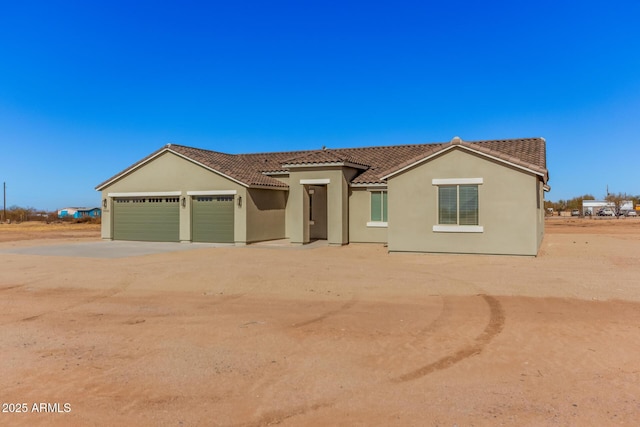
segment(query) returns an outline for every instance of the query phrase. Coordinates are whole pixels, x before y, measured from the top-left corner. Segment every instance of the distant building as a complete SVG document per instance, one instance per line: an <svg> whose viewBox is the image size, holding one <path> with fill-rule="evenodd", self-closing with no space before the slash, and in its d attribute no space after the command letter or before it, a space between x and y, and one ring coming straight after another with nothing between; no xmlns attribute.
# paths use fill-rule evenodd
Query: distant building
<svg viewBox="0 0 640 427"><path fill-rule="evenodd" d="M621 201L620 206L620 212L623 214L625 214L629 212L634 210L634 206L633 201L629 200L630 201Z"/></svg>
<svg viewBox="0 0 640 427"><path fill-rule="evenodd" d="M615 209L615 203L602 200L582 200L582 214L586 216L589 215L597 215L598 211L605 207L610 207L611 209Z"/></svg>
<svg viewBox="0 0 640 427"><path fill-rule="evenodd" d="M73 218L94 217L96 218L101 217L101 208L95 207L97 208L73 207L69 207L58 210L58 218L72 217Z"/></svg>
<svg viewBox="0 0 640 427"><path fill-rule="evenodd" d="M614 202L607 201L589 200L583 200L582 205L582 211L583 215L597 215L598 211L606 207L610 208L615 212L619 207L619 211L623 214L625 214L633 209L633 201L621 201L618 208Z"/></svg>

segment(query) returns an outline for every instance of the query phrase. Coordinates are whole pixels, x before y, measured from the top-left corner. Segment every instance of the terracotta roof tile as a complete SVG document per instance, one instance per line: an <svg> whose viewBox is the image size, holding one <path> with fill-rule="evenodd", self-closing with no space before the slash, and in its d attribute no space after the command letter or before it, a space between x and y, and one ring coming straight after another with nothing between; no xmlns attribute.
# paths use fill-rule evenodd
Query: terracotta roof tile
<svg viewBox="0 0 640 427"><path fill-rule="evenodd" d="M544 138L524 138L522 139L471 141L453 140L448 143L433 145L434 149L421 153L414 157L392 166L381 174L381 177L387 176L403 169L428 157L453 146L461 146L499 159L522 167L543 174L545 183L548 179L548 172L546 168L546 144Z"/></svg>
<svg viewBox="0 0 640 427"><path fill-rule="evenodd" d="M362 166L364 170L352 179L351 184L384 184L383 177L398 171L452 146L457 145L515 164L543 175L545 184L548 178L546 163L545 140L541 138L526 138L522 139L476 141L469 142L455 139L447 143L442 143L330 149L283 152L240 154L236 155L172 144L165 146L96 187L101 188L167 149L225 175L249 187L264 187L287 188L288 185L266 174L287 172L283 165L308 165L328 163L351 163Z"/></svg>
<svg viewBox="0 0 640 427"><path fill-rule="evenodd" d="M333 163L350 163L368 168L369 165L363 163L361 159L351 155L344 150L334 149L323 149L304 153L304 154L291 158L284 162L286 165L301 165L299 166L307 165Z"/></svg>

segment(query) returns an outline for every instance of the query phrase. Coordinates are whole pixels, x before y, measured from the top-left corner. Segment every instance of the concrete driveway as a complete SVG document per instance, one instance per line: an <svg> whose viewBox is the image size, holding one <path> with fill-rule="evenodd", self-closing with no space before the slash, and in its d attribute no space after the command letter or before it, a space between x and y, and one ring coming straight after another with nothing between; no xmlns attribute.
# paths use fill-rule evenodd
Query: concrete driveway
<svg viewBox="0 0 640 427"><path fill-rule="evenodd" d="M82 257L93 258L119 258L155 254L168 252L183 251L205 248L228 247L234 247L234 244L205 243L183 243L161 242L117 241L99 241L97 242L89 242L36 246L16 248L0 249L0 253L48 256Z"/></svg>

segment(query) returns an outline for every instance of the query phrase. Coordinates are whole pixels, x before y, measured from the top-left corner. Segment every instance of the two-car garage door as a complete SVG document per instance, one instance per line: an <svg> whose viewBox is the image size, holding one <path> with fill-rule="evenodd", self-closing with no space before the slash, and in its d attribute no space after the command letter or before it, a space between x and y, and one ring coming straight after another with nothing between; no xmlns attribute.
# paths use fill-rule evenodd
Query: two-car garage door
<svg viewBox="0 0 640 427"><path fill-rule="evenodd" d="M118 240L129 240L175 242L179 241L179 232L180 214L178 197L129 197L127 198L114 198L113 203L113 239Z"/></svg>
<svg viewBox="0 0 640 427"><path fill-rule="evenodd" d="M175 242L180 241L180 197L121 197L113 199L113 239L120 240L156 241ZM234 196L194 196L191 201L191 220L192 242L202 242L234 243Z"/></svg>

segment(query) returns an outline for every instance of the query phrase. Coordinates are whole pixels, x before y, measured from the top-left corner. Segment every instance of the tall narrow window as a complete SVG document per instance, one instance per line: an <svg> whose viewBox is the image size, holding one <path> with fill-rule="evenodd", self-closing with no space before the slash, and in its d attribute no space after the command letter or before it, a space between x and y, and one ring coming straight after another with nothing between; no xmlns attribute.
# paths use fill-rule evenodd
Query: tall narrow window
<svg viewBox="0 0 640 427"><path fill-rule="evenodd" d="M387 222L387 190L381 191L370 191L371 203L371 207L370 214L371 222Z"/></svg>

